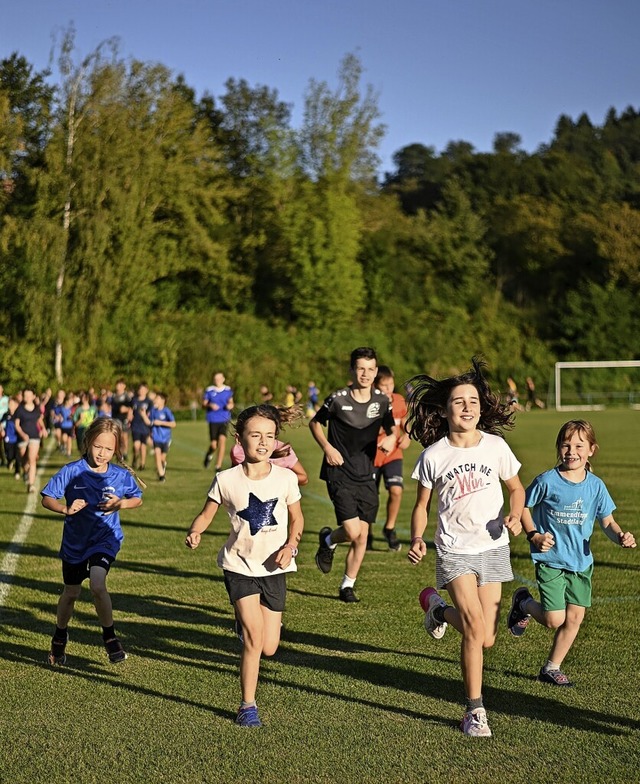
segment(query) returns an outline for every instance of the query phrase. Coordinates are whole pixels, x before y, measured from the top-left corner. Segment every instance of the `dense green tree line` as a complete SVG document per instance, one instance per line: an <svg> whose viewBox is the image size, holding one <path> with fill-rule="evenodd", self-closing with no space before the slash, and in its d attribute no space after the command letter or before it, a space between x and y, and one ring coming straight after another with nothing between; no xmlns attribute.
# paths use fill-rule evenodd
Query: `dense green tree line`
<svg viewBox="0 0 640 784"><path fill-rule="evenodd" d="M478 153L466 141L451 142L442 153L418 142L399 150L383 183L376 180L376 147L383 133L375 92L363 86L361 62L350 54L341 63L336 87L310 80L300 128L291 126L291 109L272 88L230 78L221 97L197 97L189 85L160 65L123 60L111 40L80 60L69 34L60 49L58 85L16 53L0 61L0 375L11 382L107 384L118 375L146 379L177 394L205 384L216 367L224 367L243 401L254 399L262 382L276 389L313 379L325 389L342 382L349 350L358 343L373 344L402 379L422 370L441 374L467 365L470 355L483 352L501 386L508 375L522 379L530 373L545 383L555 359L635 358L640 312L640 113L630 108L619 115L612 109L601 128L587 118L560 117L552 141L530 155L521 150L517 133L496 134L493 153Z"/></svg>

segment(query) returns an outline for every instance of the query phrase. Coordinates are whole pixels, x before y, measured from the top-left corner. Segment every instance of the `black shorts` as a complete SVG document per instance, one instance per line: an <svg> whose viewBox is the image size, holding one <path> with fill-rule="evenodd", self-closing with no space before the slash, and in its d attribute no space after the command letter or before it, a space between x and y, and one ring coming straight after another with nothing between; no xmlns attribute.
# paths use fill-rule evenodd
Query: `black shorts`
<svg viewBox="0 0 640 784"><path fill-rule="evenodd" d="M210 440L212 441L216 440L216 442L221 435L226 437L228 429L228 422L209 422L209 432Z"/></svg>
<svg viewBox="0 0 640 784"><path fill-rule="evenodd" d="M132 429L132 437L134 442L146 443L149 437L151 432L149 428L144 429L140 428Z"/></svg>
<svg viewBox="0 0 640 784"><path fill-rule="evenodd" d="M103 553L95 553L86 560L80 563L73 564L63 560L62 563L63 581L65 585L79 585L90 576L90 570L92 566L100 566L108 573L112 564L115 559L113 556Z"/></svg>
<svg viewBox="0 0 640 784"><path fill-rule="evenodd" d="M402 488L404 486L403 477L403 459L397 459L376 468L376 483L379 488L381 479L384 479L384 484L387 491L392 486L398 486Z"/></svg>
<svg viewBox="0 0 640 784"><path fill-rule="evenodd" d="M171 444L171 440L164 442L159 442L154 440L153 445L154 449L158 449L164 454L168 453Z"/></svg>
<svg viewBox="0 0 640 784"><path fill-rule="evenodd" d="M378 490L374 479L364 482L360 483L344 481L340 482L327 482L327 488L335 513L338 524L342 524L346 520L357 518L368 523L375 523L379 504Z"/></svg>
<svg viewBox="0 0 640 784"><path fill-rule="evenodd" d="M286 591L286 575L282 573L261 577L255 577L224 570L224 580L231 604L244 597L259 594L261 605L274 612L283 612L285 607Z"/></svg>
<svg viewBox="0 0 640 784"><path fill-rule="evenodd" d="M131 429L131 424L129 420L125 418L126 419L121 419L120 417L114 416L113 418L120 422L122 429L124 433L129 433Z"/></svg>

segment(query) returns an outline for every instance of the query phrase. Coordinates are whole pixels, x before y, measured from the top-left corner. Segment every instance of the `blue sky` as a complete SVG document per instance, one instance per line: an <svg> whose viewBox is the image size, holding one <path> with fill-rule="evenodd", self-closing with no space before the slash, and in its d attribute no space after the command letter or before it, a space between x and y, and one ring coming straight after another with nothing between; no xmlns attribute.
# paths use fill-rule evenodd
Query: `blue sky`
<svg viewBox="0 0 640 784"><path fill-rule="evenodd" d="M491 150L494 133L509 131L521 134L524 149L531 151L550 140L558 115L586 113L599 125L611 105L621 112L629 105L640 108L640 0L304 0L11 0L3 0L0 18L0 58L18 50L38 69L48 66L53 34L60 34L73 20L78 52L84 56L106 37L118 36L121 56L162 63L184 76L200 97L206 90L218 98L229 76L277 89L281 99L293 105L293 125L299 124L306 87L312 77L335 87L339 62L348 51L358 54L365 70L364 81L375 88L387 133L380 149L382 171L392 170L392 154L407 144L419 142L442 150L450 140L468 140L480 151Z"/></svg>

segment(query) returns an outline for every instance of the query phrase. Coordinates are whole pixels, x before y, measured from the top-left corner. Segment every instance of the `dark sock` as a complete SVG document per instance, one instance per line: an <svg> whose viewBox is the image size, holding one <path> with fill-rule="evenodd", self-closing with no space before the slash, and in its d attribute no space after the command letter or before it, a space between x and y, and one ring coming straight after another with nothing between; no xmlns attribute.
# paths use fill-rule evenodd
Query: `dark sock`
<svg viewBox="0 0 640 784"><path fill-rule="evenodd" d="M68 638L68 629L62 629L59 627L57 625L53 637L54 639L59 641L66 642Z"/></svg>
<svg viewBox="0 0 640 784"><path fill-rule="evenodd" d="M478 708L483 708L483 700L482 696L475 699L467 699L466 708L467 712L470 712Z"/></svg>
<svg viewBox="0 0 640 784"><path fill-rule="evenodd" d="M109 627L102 627L103 631L103 639L105 642L116 637L115 633L114 624Z"/></svg>
<svg viewBox="0 0 640 784"><path fill-rule="evenodd" d="M446 623L444 615L445 609L446 611L446 606L437 606L432 613L433 618L440 624Z"/></svg>

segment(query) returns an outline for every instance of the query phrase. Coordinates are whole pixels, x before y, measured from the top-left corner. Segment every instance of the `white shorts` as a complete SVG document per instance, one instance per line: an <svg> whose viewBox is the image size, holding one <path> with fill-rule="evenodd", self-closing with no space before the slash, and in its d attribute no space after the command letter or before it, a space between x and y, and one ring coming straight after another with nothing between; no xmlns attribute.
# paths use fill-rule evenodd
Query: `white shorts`
<svg viewBox="0 0 640 784"><path fill-rule="evenodd" d="M446 551L436 548L436 584L438 589L443 588L454 579L466 574L475 574L478 587L488 583L507 582L513 580L513 574L510 562L510 549L508 543L498 548L485 551L480 553L468 554Z"/></svg>

